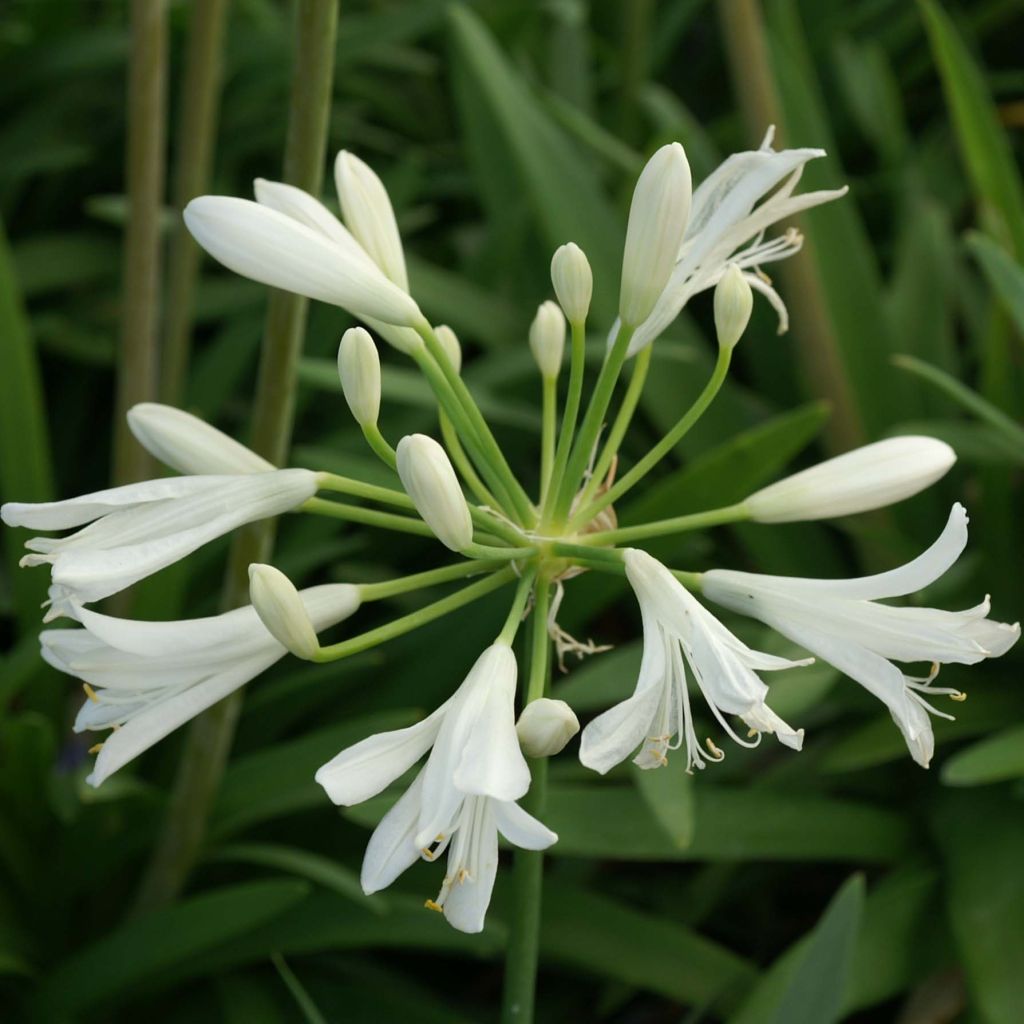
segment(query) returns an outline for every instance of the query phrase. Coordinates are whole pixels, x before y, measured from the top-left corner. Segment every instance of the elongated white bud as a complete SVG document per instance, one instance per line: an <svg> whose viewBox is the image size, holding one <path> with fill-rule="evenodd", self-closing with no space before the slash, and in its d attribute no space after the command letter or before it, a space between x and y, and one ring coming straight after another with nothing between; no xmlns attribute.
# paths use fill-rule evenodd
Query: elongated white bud
<svg viewBox="0 0 1024 1024"><path fill-rule="evenodd" d="M434 328L435 335L456 372L460 372L462 364L462 350L457 336L454 330L445 324Z"/></svg>
<svg viewBox="0 0 1024 1024"><path fill-rule="evenodd" d="M249 566L250 594L251 603L264 625L274 638L295 656L308 660L313 658L319 649L319 644L315 630L301 596L286 575L270 565L254 563Z"/></svg>
<svg viewBox="0 0 1024 1024"><path fill-rule="evenodd" d="M568 704L561 700L541 698L526 705L517 722L516 729L523 753L531 757L547 757L559 753L580 729L578 719Z"/></svg>
<svg viewBox="0 0 1024 1024"><path fill-rule="evenodd" d="M956 461L955 451L944 442L926 436L901 436L870 444L824 462L775 483L755 493L744 503L755 521L770 523L831 518L885 507L918 493L944 475Z"/></svg>
<svg viewBox="0 0 1024 1024"><path fill-rule="evenodd" d="M414 328L392 325L366 315L359 317L385 341L394 348L404 354L409 355L423 347L425 343Z"/></svg>
<svg viewBox="0 0 1024 1024"><path fill-rule="evenodd" d="M619 313L623 324L636 328L648 317L665 288L677 260L689 216L692 194L690 169L682 145L673 143L661 148L651 157L637 181L630 210L623 260Z"/></svg>
<svg viewBox="0 0 1024 1024"><path fill-rule="evenodd" d="M347 227L389 279L408 292L408 281L402 244L390 198L381 180L369 166L349 151L340 151L335 161L335 179L343 216Z"/></svg>
<svg viewBox="0 0 1024 1024"><path fill-rule="evenodd" d="M560 305L570 323L581 324L585 321L588 314L592 296L593 282L592 270L585 254L575 243L570 242L559 247L553 255L550 272L553 286Z"/></svg>
<svg viewBox="0 0 1024 1024"><path fill-rule="evenodd" d="M376 424L379 414L381 391L381 372L379 358L375 344L367 331L360 327L349 328L343 335L338 350L338 370L345 398L353 417L360 426L370 426Z"/></svg>
<svg viewBox="0 0 1024 1024"><path fill-rule="evenodd" d="M404 488L422 518L441 542L452 551L461 551L472 542L472 522L468 506L451 463L441 445L426 435L414 434L402 438L397 447L397 470Z"/></svg>
<svg viewBox="0 0 1024 1024"><path fill-rule="evenodd" d="M541 304L529 330L529 343L531 351L543 377L548 379L557 377L561 367L564 351L566 328L565 317L557 304L549 300Z"/></svg>
<svg viewBox="0 0 1024 1024"><path fill-rule="evenodd" d="M724 349L732 349L739 340L748 325L753 306L753 296L751 287L737 264L729 264L714 291L714 319L719 346Z"/></svg>
<svg viewBox="0 0 1024 1024"><path fill-rule="evenodd" d="M275 468L272 464L232 438L194 415L173 407L157 403L139 403L127 412L127 422L132 433L143 447L166 466L188 475L229 474L265 472Z"/></svg>

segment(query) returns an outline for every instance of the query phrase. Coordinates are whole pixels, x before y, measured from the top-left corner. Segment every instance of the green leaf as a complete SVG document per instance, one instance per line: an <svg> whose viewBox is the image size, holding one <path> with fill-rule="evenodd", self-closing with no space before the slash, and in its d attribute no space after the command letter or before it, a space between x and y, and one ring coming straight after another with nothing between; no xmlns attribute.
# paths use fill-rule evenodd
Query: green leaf
<svg viewBox="0 0 1024 1024"><path fill-rule="evenodd" d="M686 770L685 757L674 757L669 759L668 764L654 770L637 770L632 777L641 797L672 843L680 849L685 850L692 844L696 825L695 810L694 779Z"/></svg>
<svg viewBox="0 0 1024 1024"><path fill-rule="evenodd" d="M1024 336L1024 268L1011 257L997 242L980 232L968 232L967 237L967 244L985 275L992 289L999 298L1015 323L1018 333Z"/></svg>
<svg viewBox="0 0 1024 1024"><path fill-rule="evenodd" d="M978 742L957 753L942 766L942 782L952 786L970 786L985 785L1017 778L1024 777L1024 726L1014 726Z"/></svg>
<svg viewBox="0 0 1024 1024"><path fill-rule="evenodd" d="M307 1024L326 1024L326 1020L305 988L280 954L275 953L270 958Z"/></svg>

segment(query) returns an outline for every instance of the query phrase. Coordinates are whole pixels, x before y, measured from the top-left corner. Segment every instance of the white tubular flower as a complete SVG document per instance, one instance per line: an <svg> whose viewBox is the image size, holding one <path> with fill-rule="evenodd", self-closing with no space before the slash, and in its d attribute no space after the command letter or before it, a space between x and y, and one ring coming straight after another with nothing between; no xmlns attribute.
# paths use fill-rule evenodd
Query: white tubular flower
<svg viewBox="0 0 1024 1024"><path fill-rule="evenodd" d="M344 220L348 228L385 275L404 291L408 291L408 281L402 244L393 209L386 189L376 173L364 162L350 152L340 151L335 160L335 180Z"/></svg>
<svg viewBox="0 0 1024 1024"><path fill-rule="evenodd" d="M593 282L592 270L585 254L575 243L570 242L559 247L552 257L550 272L553 286L560 305L570 323L581 324L586 320L589 310L592 296Z"/></svg>
<svg viewBox="0 0 1024 1024"><path fill-rule="evenodd" d="M312 659L320 648L316 631L298 591L287 576L273 566L256 563L249 565L250 597L253 608L269 633L293 655L308 660Z"/></svg>
<svg viewBox="0 0 1024 1024"><path fill-rule="evenodd" d="M75 731L114 729L102 746L87 782L96 786L187 721L262 673L285 654L285 648L267 632L253 608L249 606L212 617L172 622L142 622L114 618L79 607L77 614L85 628L45 629L40 636L43 658L57 669L84 681L87 697L75 721ZM359 587L341 584L312 587L300 593L302 603L316 630L344 621L360 607Z"/></svg>
<svg viewBox="0 0 1024 1024"><path fill-rule="evenodd" d="M747 498L745 504L753 520L764 523L802 521L838 517L880 508L893 504L920 492L942 477L956 462L956 453L947 443L929 437L908 435L876 442L831 459L772 484Z"/></svg>
<svg viewBox="0 0 1024 1024"><path fill-rule="evenodd" d="M755 671L784 669L807 664L814 660L791 661L749 649L706 610L663 565L642 550L630 549L625 552L626 573L641 608L644 642L640 673L634 694L588 724L582 734L580 759L583 764L603 774L641 747L633 763L646 770L667 764L667 752L685 745L688 771L705 768L705 757L717 762L725 756L709 739L704 753L694 727L684 663L688 663L694 680L717 722L734 741L745 747L757 746L761 733L774 733L783 744L798 751L802 746L803 730L793 730L764 703L769 690ZM723 716L736 715L758 736L752 741L740 738Z"/></svg>
<svg viewBox="0 0 1024 1024"><path fill-rule="evenodd" d="M580 727L577 717L570 706L563 700L540 698L529 703L520 714L516 729L521 746L526 755L533 758L553 756L560 752L579 731Z"/></svg>
<svg viewBox="0 0 1024 1024"><path fill-rule="evenodd" d="M636 328L647 319L669 281L684 237L690 212L692 193L691 173L683 148L676 142L660 148L650 159L639 176L632 199L625 242L620 293L619 316L623 323Z"/></svg>
<svg viewBox="0 0 1024 1024"><path fill-rule="evenodd" d="M929 714L952 718L927 704L927 698L944 694L962 700L960 692L931 685L940 665L948 663L972 664L1004 654L1020 636L1020 627L988 620L989 600L961 612L878 604L878 600L907 596L933 583L954 564L966 545L968 517L962 505L955 504L941 537L927 550L907 565L877 575L847 580L799 579L716 570L703 574L703 591L708 598L743 614L757 618L851 677L885 703L905 738L914 761L927 768L933 754L934 741ZM932 671L923 679L905 675L893 662L932 663Z"/></svg>
<svg viewBox="0 0 1024 1024"><path fill-rule="evenodd" d="M157 459L172 469L187 475L236 474L272 471L275 466L232 438L199 418L180 409L157 403L139 403L127 412L128 427L141 445Z"/></svg>
<svg viewBox="0 0 1024 1024"><path fill-rule="evenodd" d="M426 435L414 434L401 438L396 450L398 473L404 488L422 518L441 542L450 549L457 552L466 548L472 541L472 522L468 505L450 461L442 446Z"/></svg>
<svg viewBox="0 0 1024 1024"><path fill-rule="evenodd" d="M778 221L845 195L847 187L793 196L804 166L810 160L826 155L822 149L799 149L774 151L771 147L775 129L769 131L759 150L734 154L725 161L694 191L689 219L672 274L652 311L631 339L629 354L634 354L658 337L675 319L691 297L717 284L730 261L736 263L753 289L765 295L778 313L781 334L789 322L783 302L770 284L756 273L762 265L790 257L802 247L802 235L792 229L773 239L761 240L765 231ZM611 345L618 330L618 324L612 330Z"/></svg>
<svg viewBox="0 0 1024 1024"><path fill-rule="evenodd" d="M423 317L412 298L383 274L374 263L321 230L294 216L294 209L285 214L272 206L235 197L203 196L191 201L183 212L186 225L199 244L219 262L234 272L258 282L345 308L359 318L372 317L390 324L412 327L421 322Z"/></svg>
<svg viewBox="0 0 1024 1024"><path fill-rule="evenodd" d="M45 621L66 613L75 605L93 602L113 594L181 559L208 542L244 524L284 513L302 504L317 491L316 473L301 468L235 475L203 475L154 480L110 489L63 501L35 504L7 503L0 510L4 524L46 530L83 528L63 538L33 538L25 543L30 553L21 560L23 567L51 563L51 606Z"/></svg>
<svg viewBox="0 0 1024 1024"><path fill-rule="evenodd" d="M381 396L381 372L379 356L375 344L367 331L359 326L346 330L339 345L337 363L344 396L353 417L360 426L372 426L378 422Z"/></svg>
<svg viewBox="0 0 1024 1024"><path fill-rule="evenodd" d="M481 931L496 875L499 831L513 844L526 849L545 849L557 840L556 835L514 803L528 790L531 775L519 746L513 717L517 667L510 646L496 642L481 655L456 693L425 720L409 728L372 736L344 751L317 771L316 778L335 804L350 806L376 795L404 774L429 750L427 762L409 788L379 823L368 845L362 866L361 884L367 894L384 889L419 858L432 862L448 850L448 868L437 900L427 902L461 932Z"/></svg>
<svg viewBox="0 0 1024 1024"><path fill-rule="evenodd" d="M456 372L461 372L462 362L462 350L457 336L454 330L448 325L440 325L433 329L436 337Z"/></svg>
<svg viewBox="0 0 1024 1024"><path fill-rule="evenodd" d="M753 305L753 296L751 287L736 264L729 264L715 289L714 296L714 318L718 343L721 348L730 350L735 347L749 323Z"/></svg>
<svg viewBox="0 0 1024 1024"><path fill-rule="evenodd" d="M563 359L566 329L565 317L557 304L549 300L541 304L530 327L528 338L531 351L542 376L549 379L557 377L560 371Z"/></svg>

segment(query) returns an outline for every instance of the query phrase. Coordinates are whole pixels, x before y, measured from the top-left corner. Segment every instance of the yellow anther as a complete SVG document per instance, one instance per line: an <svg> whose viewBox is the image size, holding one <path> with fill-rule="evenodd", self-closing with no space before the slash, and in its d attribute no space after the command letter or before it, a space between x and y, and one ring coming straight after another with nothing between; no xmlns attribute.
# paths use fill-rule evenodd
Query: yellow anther
<svg viewBox="0 0 1024 1024"><path fill-rule="evenodd" d="M444 834L438 834L435 840L435 843L439 843L443 842L445 838Z"/></svg>
<svg viewBox="0 0 1024 1024"><path fill-rule="evenodd" d="M949 695L950 699L957 702L964 702L967 698L967 694L964 692L957 692Z"/></svg>
<svg viewBox="0 0 1024 1024"><path fill-rule="evenodd" d="M751 727L748 731L747 738L753 738L759 735L759 730Z"/></svg>
<svg viewBox="0 0 1024 1024"><path fill-rule="evenodd" d="M456 880L458 884L464 883L470 876L468 870L461 868L458 873Z"/></svg>
<svg viewBox="0 0 1024 1024"><path fill-rule="evenodd" d="M425 908L439 913L443 913L443 908L438 903L431 899L427 899L424 903Z"/></svg>
<svg viewBox="0 0 1024 1024"><path fill-rule="evenodd" d="M436 855L428 848L421 848L421 853L422 857L428 861L432 861Z"/></svg>
<svg viewBox="0 0 1024 1024"><path fill-rule="evenodd" d="M95 703L100 703L99 698L94 689L87 683L83 683L83 689L87 697L87 699Z"/></svg>
<svg viewBox="0 0 1024 1024"><path fill-rule="evenodd" d="M102 749L105 743L101 742L89 748L88 751L89 754L98 754Z"/></svg>
<svg viewBox="0 0 1024 1024"><path fill-rule="evenodd" d="M725 755L723 751L715 745L715 744L709 736L706 740L706 747L713 757L719 760L723 759Z"/></svg>

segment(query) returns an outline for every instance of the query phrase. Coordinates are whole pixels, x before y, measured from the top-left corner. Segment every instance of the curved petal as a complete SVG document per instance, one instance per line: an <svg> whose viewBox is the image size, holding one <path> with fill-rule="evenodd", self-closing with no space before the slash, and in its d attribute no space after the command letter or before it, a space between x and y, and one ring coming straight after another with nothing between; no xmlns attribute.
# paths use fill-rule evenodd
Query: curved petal
<svg viewBox="0 0 1024 1024"><path fill-rule="evenodd" d="M496 825L500 833L511 843L517 847L529 850L543 850L557 842L558 836L537 819L513 802L493 801L492 808Z"/></svg>
<svg viewBox="0 0 1024 1024"><path fill-rule="evenodd" d="M498 861L498 835L491 806L494 802L487 799L480 823L475 826L480 832L474 838L478 845L474 862L475 874L460 881L454 880L444 902L443 908L444 916L453 927L468 934L482 932L496 876Z"/></svg>
<svg viewBox="0 0 1024 1024"><path fill-rule="evenodd" d="M761 704L740 716L745 724L758 732L763 733L775 734L778 740L786 746L798 751L802 749L804 734L804 729L794 730L771 709L765 704Z"/></svg>
<svg viewBox="0 0 1024 1024"><path fill-rule="evenodd" d="M372 894L388 886L401 874L416 861L422 852L413 841L419 809L422 780L422 771L397 802L384 816L371 836L363 860L360 879L361 887L366 894Z"/></svg>

